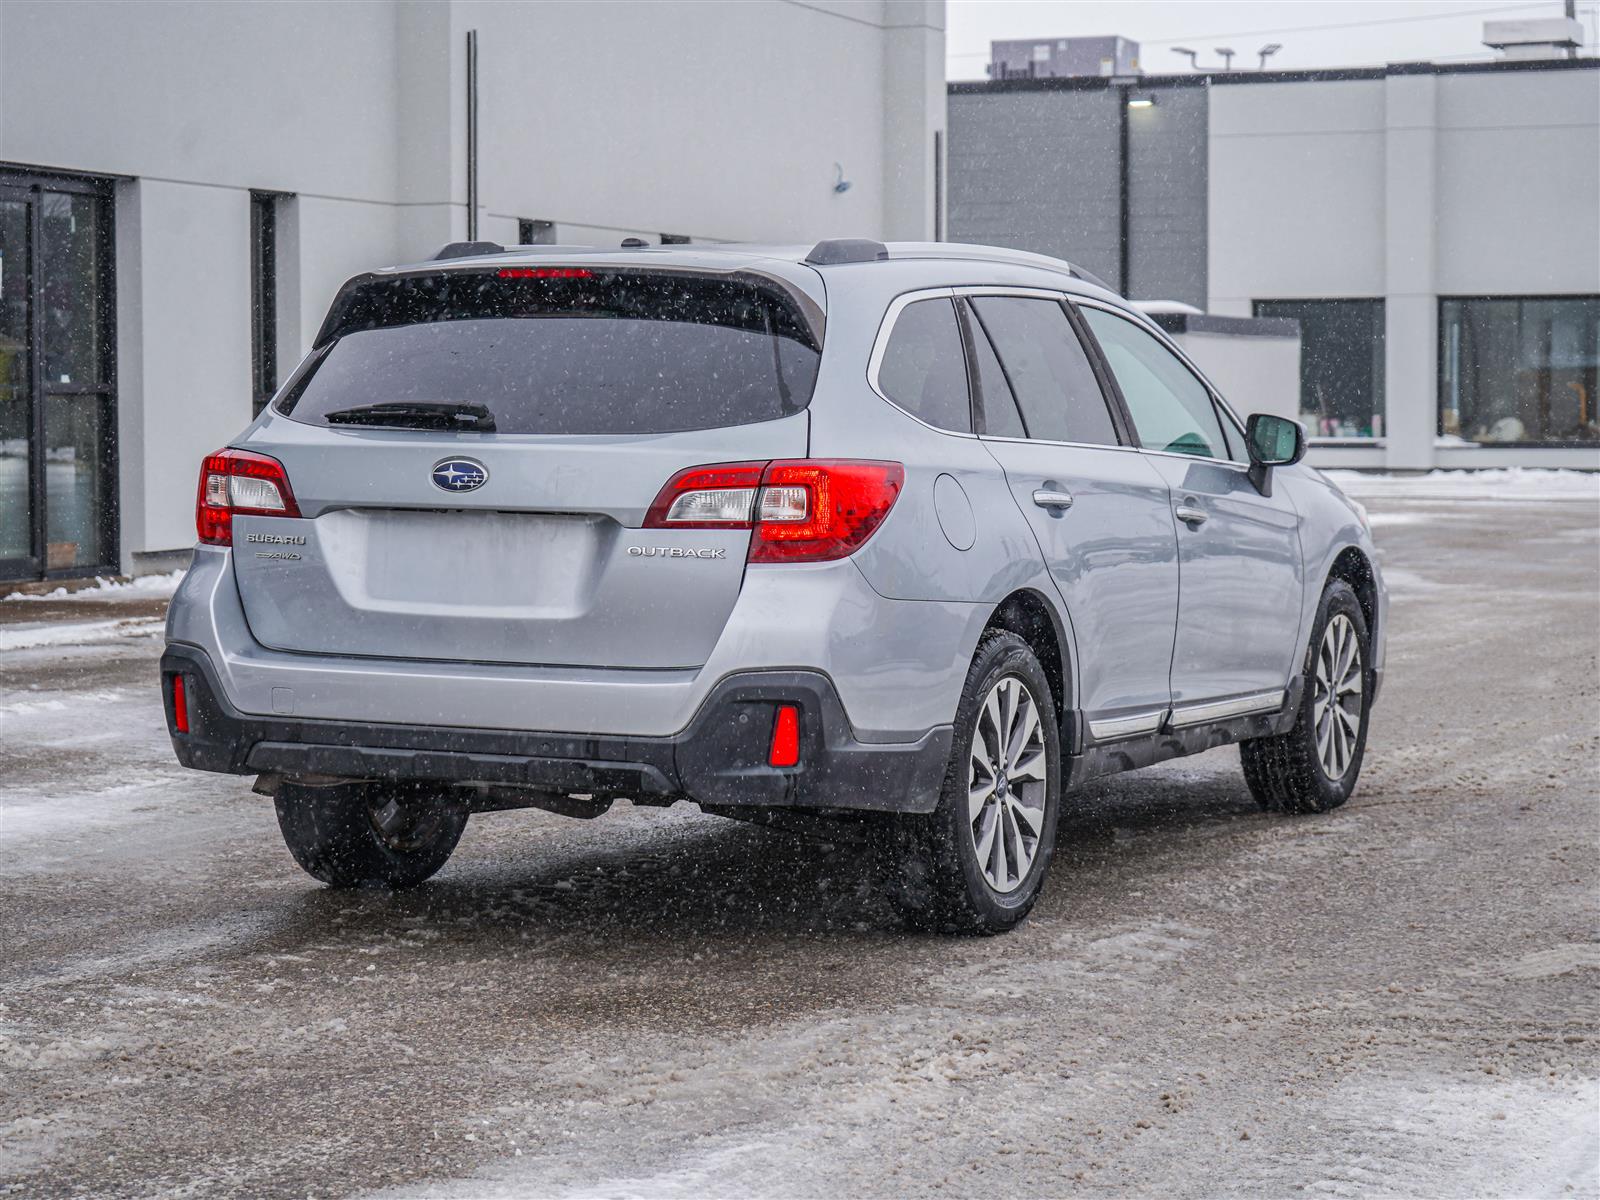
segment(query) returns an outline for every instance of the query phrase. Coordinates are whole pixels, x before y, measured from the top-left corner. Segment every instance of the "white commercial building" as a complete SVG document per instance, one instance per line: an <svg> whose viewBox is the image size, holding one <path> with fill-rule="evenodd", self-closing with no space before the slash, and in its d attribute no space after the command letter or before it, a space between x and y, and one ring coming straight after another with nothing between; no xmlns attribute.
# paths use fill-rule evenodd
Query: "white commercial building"
<svg viewBox="0 0 1600 1200"><path fill-rule="evenodd" d="M1470 64L1401 64L1369 69L1074 78L1016 77L997 47L995 80L950 85L949 229L952 239L1005 244L1071 258L1139 301L1181 301L1209 315L1188 323L1192 354L1206 366L1205 320L1251 318L1217 375L1238 375L1251 337L1279 378L1284 318L1300 322L1299 395L1249 396L1250 405L1299 414L1314 437L1311 461L1324 465L1416 469L1519 465L1600 469L1600 59L1548 57ZM1058 51L1044 38L1041 63Z"/></svg>
<svg viewBox="0 0 1600 1200"><path fill-rule="evenodd" d="M745 2L491 3L478 0L369 0L363 4L11 2L0 4L0 580L147 569L177 561L193 540L194 489L200 457L234 437L302 354L340 282L371 267L426 258L468 233L470 95L476 94L476 235L487 240L609 244L619 239L803 241L843 235L922 240L936 235L936 160L945 114L943 0L749 0ZM468 31L476 31L476 69L468 72Z"/></svg>

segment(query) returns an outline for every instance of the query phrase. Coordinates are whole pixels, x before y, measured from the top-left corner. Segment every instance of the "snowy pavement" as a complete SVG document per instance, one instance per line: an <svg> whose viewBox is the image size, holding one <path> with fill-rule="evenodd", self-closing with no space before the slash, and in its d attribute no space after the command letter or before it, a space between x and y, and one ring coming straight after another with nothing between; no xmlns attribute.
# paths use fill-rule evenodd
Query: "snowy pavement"
<svg viewBox="0 0 1600 1200"><path fill-rule="evenodd" d="M82 598L0 601L0 1196L596 1196L1600 1195L1600 480L1525 471L1501 478L1340 478L1370 509L1393 595L1389 671L1360 791L1339 813L1291 820L1257 812L1228 749L1110 781L1071 799L1053 880L1034 916L1011 936L982 940L911 936L896 928L855 849L788 839L678 808L617 810L591 823L527 811L474 817L456 857L434 882L408 895L333 894L298 872L250 781L181 771L170 758L155 683L161 597L101 589Z"/></svg>

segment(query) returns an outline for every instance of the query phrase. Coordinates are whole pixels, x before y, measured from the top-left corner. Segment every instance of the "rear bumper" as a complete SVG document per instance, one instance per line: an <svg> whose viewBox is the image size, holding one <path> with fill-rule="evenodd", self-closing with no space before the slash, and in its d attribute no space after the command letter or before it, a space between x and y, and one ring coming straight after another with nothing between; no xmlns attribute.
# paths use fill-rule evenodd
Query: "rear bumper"
<svg viewBox="0 0 1600 1200"><path fill-rule="evenodd" d="M682 733L663 737L633 737L354 722L243 714L229 704L209 655L198 647L171 643L161 659L162 684L169 732L179 761L190 768L234 774L268 773L491 784L548 792L667 801L684 798L719 806L767 806L864 811L929 812L935 807L950 753L951 727L937 726L915 742L863 742L857 739L831 680L818 672L776 671L733 674L716 684ZM775 768L766 764L778 704L795 704L801 713L801 755L796 768ZM184 676L189 733L176 729L172 679Z"/></svg>

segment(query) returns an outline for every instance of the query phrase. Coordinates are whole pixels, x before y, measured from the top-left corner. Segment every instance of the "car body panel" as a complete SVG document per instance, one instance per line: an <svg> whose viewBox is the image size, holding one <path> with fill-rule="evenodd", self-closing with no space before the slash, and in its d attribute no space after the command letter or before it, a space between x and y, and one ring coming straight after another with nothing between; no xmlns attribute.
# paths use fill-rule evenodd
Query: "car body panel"
<svg viewBox="0 0 1600 1200"><path fill-rule="evenodd" d="M809 420L803 411L788 418L729 428L643 436L535 436L328 428L281 417L259 424L240 445L278 459L286 468L304 518L244 517L237 520L234 567L252 634L263 646L302 653L542 665L625 665L638 669L698 667L706 661L741 590L748 531L640 528L648 508L672 475L687 467L734 460L804 457ZM488 479L472 492L444 492L432 480L433 465L451 457L480 463ZM303 544L250 543L252 536L304 538Z"/></svg>
<svg viewBox="0 0 1600 1200"><path fill-rule="evenodd" d="M997 606L1019 594L1047 607L1061 644L1065 716L1087 717L1089 743L1152 735L1137 722L1180 705L1293 684L1303 659L1320 591L1341 552L1359 550L1375 579L1372 667L1382 669L1388 604L1370 535L1356 505L1306 465L1271 469L1273 497L1260 497L1241 466L1121 449L993 439L932 429L875 391L867 368L895 297L941 289L1032 288L1113 307L1172 343L1124 301L1048 262L914 245L899 259L812 267L802 247L691 247L608 251L547 247L378 273L543 263L762 273L805 297L826 339L809 408L781 421L670 435L562 439L312 427L267 410L234 444L284 461L303 517L239 518L234 549L201 545L168 613L168 641L205 653L228 706L246 716L467 729L668 738L689 728L719 684L744 672L818 672L834 691L860 744L919 745L953 721L970 661ZM691 465L800 456L892 460L905 468L897 503L871 539L850 558L813 564L745 564L739 531L639 529L647 506L674 471ZM483 463L490 481L475 491L446 495L429 482L433 464L457 455ZM251 533L284 534L305 536L298 583L269 543L245 543ZM663 541L724 552L722 558L654 561L627 552ZM1173 504L1192 494L1214 517L1196 537L1173 518ZM1073 492L1073 506L1055 513L1033 504L1032 491L1052 481ZM1188 753L1247 726L1222 724L1181 738ZM482 584L477 595L439 581L454 570ZM464 528L474 534L465 550L446 541Z"/></svg>
<svg viewBox="0 0 1600 1200"><path fill-rule="evenodd" d="M1245 465L1159 453L1141 454L1162 476L1169 490L1172 511L1195 509L1207 515L1203 523L1175 520L1180 574L1181 610L1171 668L1173 706L1181 707L1234 697L1281 693L1298 667L1298 640L1306 582L1299 536L1299 517L1288 489L1278 488L1264 496L1249 479Z"/></svg>

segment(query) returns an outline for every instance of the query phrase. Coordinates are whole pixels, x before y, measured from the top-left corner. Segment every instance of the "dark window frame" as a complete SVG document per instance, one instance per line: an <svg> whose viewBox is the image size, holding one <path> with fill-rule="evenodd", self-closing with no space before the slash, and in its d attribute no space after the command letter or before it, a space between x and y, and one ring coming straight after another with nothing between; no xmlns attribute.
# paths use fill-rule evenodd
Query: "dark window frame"
<svg viewBox="0 0 1600 1200"><path fill-rule="evenodd" d="M1519 293L1515 294L1455 294L1438 296L1436 310L1436 381L1435 426L1436 436L1443 436L1446 368L1445 305L1475 301L1496 302L1514 302L1587 301L1600 304L1600 293ZM1476 442L1466 439L1474 446L1490 449L1594 450L1600 443L1592 441L1534 441ZM1594 401L1600 404L1600 395Z"/></svg>
<svg viewBox="0 0 1600 1200"><path fill-rule="evenodd" d="M0 561L0 580L67 580L121 572L119 437L118 430L116 223L115 181L109 177L71 173L58 174L0 163L0 187L30 202L32 255L28 267L33 298L30 369L34 403L29 439L33 461L41 461L44 447L44 399L51 395L96 395L100 398L101 416L97 449L101 493L96 520L101 562L48 569L42 544L36 557ZM42 239L43 192L70 193L95 197L103 206L96 242L96 271L100 292L96 315L96 332L99 350L99 384L50 384L44 377L43 314L38 292L41 285L37 255ZM32 497L32 521L43 530L45 493L42 471Z"/></svg>
<svg viewBox="0 0 1600 1200"><path fill-rule="evenodd" d="M277 320L277 204L279 193L252 191L250 195L251 215L251 324L252 346L252 417L260 415L278 389Z"/></svg>
<svg viewBox="0 0 1600 1200"><path fill-rule="evenodd" d="M1256 317L1287 316L1291 319L1300 320L1300 316L1271 311L1274 306L1308 307L1342 305L1366 305L1372 309L1374 327L1376 332L1373 380L1374 395L1371 399L1371 416L1381 418L1383 431L1370 434L1323 434L1313 429L1307 429L1308 441L1341 444L1349 443L1371 445L1382 443L1388 437L1388 393L1385 351L1387 336L1387 305L1385 296L1336 296L1332 297L1280 297L1251 299L1251 314ZM1302 365L1300 406L1305 399L1304 330L1302 325ZM1299 406L1296 419L1301 419L1306 409Z"/></svg>

